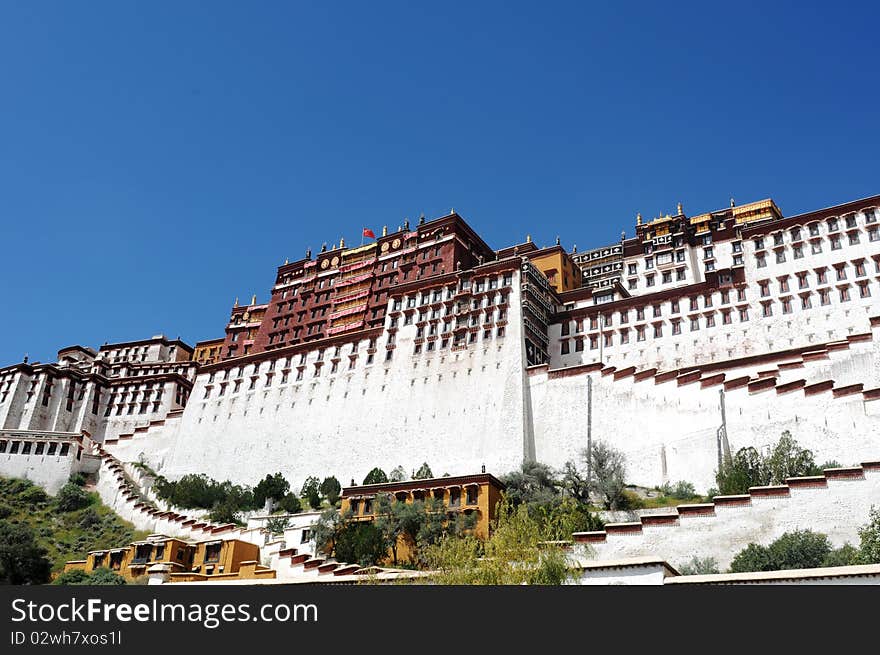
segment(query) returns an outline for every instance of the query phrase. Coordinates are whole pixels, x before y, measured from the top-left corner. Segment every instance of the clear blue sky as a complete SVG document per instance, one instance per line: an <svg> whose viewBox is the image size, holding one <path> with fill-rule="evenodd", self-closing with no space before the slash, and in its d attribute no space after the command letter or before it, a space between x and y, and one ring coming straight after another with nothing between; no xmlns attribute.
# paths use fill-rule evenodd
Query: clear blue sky
<svg viewBox="0 0 880 655"><path fill-rule="evenodd" d="M0 365L30 358L48 362L61 346L143 338L159 332L193 342L221 335L234 297L266 299L277 265L327 241L359 242L361 226L397 228L405 217L437 217L455 208L496 248L520 241L530 232L536 242L593 247L632 233L635 213L672 212L679 200L690 214L771 196L788 215L880 192L877 3L635 3L125 2L0 2L0 223L2 227Z"/></svg>

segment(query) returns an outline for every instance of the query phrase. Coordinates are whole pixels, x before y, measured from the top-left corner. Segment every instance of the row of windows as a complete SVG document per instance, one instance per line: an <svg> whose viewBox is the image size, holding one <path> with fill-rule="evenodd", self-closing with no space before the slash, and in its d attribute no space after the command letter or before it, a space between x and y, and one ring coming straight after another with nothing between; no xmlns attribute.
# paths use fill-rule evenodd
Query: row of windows
<svg viewBox="0 0 880 655"><path fill-rule="evenodd" d="M843 239L841 235L834 234L829 237L830 251L840 250L843 246ZM763 268L767 266L769 255L765 252L761 251L755 253L756 268ZM810 241L809 246L811 254L821 254L823 250L823 239L815 239ZM804 257L805 244L798 243L791 246L793 259L800 259ZM786 248L776 248L773 257L776 263L783 263L787 261ZM859 230L847 233L846 238L849 245L858 245L861 239ZM869 241L880 241L880 228L875 227L868 230Z"/></svg>
<svg viewBox="0 0 880 655"><path fill-rule="evenodd" d="M777 280L780 294L790 291L789 277L795 277L799 289L808 289L810 285L809 279L810 271L800 271L791 276L780 276ZM834 270L833 276L836 281L844 281L848 279L848 272L849 264L845 262L831 266ZM829 267L819 267L813 273L816 278L816 284L820 285L827 284L829 279ZM855 278L867 276L866 264L863 260L851 262ZM758 284L761 298L771 296L770 288L771 280L760 280ZM875 267L880 274L880 262L876 262Z"/></svg>
<svg viewBox="0 0 880 655"><path fill-rule="evenodd" d="M70 442L51 442L37 441L37 442L0 439L0 454L8 454L13 455L17 454L26 455L67 456L70 451Z"/></svg>
<svg viewBox="0 0 880 655"><path fill-rule="evenodd" d="M760 307L761 316L770 317L774 315L774 305L778 304L782 314L790 314L796 305L805 310L813 308L813 292L799 293L797 298L789 297L776 300L762 301ZM691 332L701 330L701 319L703 327L710 328L716 326L716 316L710 313L701 317L697 316L669 320L670 331L672 335L681 334L683 325L689 324ZM829 288L820 289L815 292L820 306L832 305L832 297L836 296L840 303L851 301L854 293L849 285L839 287L833 290ZM731 325L736 315L740 323L750 321L750 306L733 309L720 310L721 325ZM664 323L657 323L650 326L642 325L633 327L637 341L644 341L650 328L654 338L662 338L664 334ZM585 343L592 349L599 348L599 334L574 338L574 352L584 351ZM857 284L859 298L870 298L872 294L869 282L864 281ZM624 345L630 343L630 328L619 328L619 344ZM571 352L571 340L567 339L560 343L560 354L564 355ZM602 334L604 339L603 344L607 348L614 345L612 333Z"/></svg>
<svg viewBox="0 0 880 655"><path fill-rule="evenodd" d="M818 267L814 272L817 284L826 284L832 276L838 281L846 280L848 267L852 266L855 278L867 276L867 264L863 259L850 262L842 262L831 266L833 273L829 271L829 267ZM736 302L747 302L748 298L746 287L733 290L724 288L720 292L720 305L729 304L735 293ZM781 292L789 289L788 277L796 278L800 289L809 288L808 271L802 271L789 276L782 276L778 279ZM687 302L691 311L699 309L699 296L693 296L686 300L673 299L668 304L668 313L675 314L680 312L680 303ZM655 317L663 316L663 303L634 309L636 320L643 320L648 311ZM626 309L616 313L620 324L628 323L632 310ZM704 309L713 307L713 294L702 295ZM561 327L562 336L567 335L572 327L570 322L562 322ZM604 325L610 325L613 320L613 314L604 314ZM599 318L593 316L590 320L590 329L596 329ZM769 280L764 280L758 283L763 297L767 295L763 290ZM575 332L583 332L583 322L579 320L575 324ZM874 271L880 275L880 261L874 261Z"/></svg>
<svg viewBox="0 0 880 655"><path fill-rule="evenodd" d="M830 235L841 230L840 217L831 217L822 221L813 222L805 226L805 230L800 226L790 228L787 232L792 244L800 242L806 234L811 237L818 237L822 234L821 225L826 227L826 233ZM857 213L851 213L843 217L845 230L852 230L858 227ZM871 225L877 223L877 213L875 208L869 208L863 212L865 225ZM780 231L771 235L773 246L782 246L785 242L785 232ZM763 250L765 246L765 237L758 237L753 240L756 251ZM872 229L876 232L876 228L869 228L869 234Z"/></svg>
<svg viewBox="0 0 880 655"><path fill-rule="evenodd" d="M428 341L424 344L419 343L414 345L414 354L419 354L424 351L427 352L432 352L436 350L444 350L449 347L458 347L477 343L479 334L478 330L467 333L459 333L452 338L443 338L439 340L439 348L437 347L438 341L434 340ZM484 342L492 339L493 333L493 329L484 329L482 332L482 339ZM495 336L498 338L504 338L506 331L505 325L495 328Z"/></svg>

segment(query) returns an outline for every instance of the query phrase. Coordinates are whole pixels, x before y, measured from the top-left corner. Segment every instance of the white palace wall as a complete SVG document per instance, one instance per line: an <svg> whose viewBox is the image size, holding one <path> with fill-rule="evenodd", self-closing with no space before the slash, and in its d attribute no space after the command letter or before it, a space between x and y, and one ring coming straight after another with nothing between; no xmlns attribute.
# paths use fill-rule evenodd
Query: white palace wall
<svg viewBox="0 0 880 655"><path fill-rule="evenodd" d="M716 429L721 425L719 386L701 388L699 382L680 386L675 378L658 384L653 377L634 382L632 376L614 381L613 375L596 372L551 379L546 371L532 374L529 387L535 420L536 459L558 468L587 446L587 378L592 376L593 440L601 440L623 451L627 458L627 482L648 487L681 480L691 481L701 493L716 485L717 451ZM751 445L764 452L788 429L801 445L812 450L818 463L834 459L844 465L875 458L880 450L880 399L867 400L859 393L837 398L831 390L808 395L800 388L781 394L773 387L754 393L745 386L725 392L727 431L731 452ZM852 379L870 379L879 362L865 355L872 351L852 349L849 357L829 366L848 371ZM843 386L835 380L835 388Z"/></svg>
<svg viewBox="0 0 880 655"><path fill-rule="evenodd" d="M296 488L306 477L335 475L344 484L353 478L358 484L375 465L389 471L399 464L411 472L427 461L436 475L474 473L484 464L487 471L506 472L519 466L524 454L524 361L521 318L512 308L504 337L498 337L495 329L487 341L481 328L476 342L456 351L449 348L413 355L416 326L402 325L395 336L393 359L385 361L387 330L377 341L374 363L366 365L368 341L360 341L355 369L347 369L351 345L342 346L338 373L331 373L331 348L325 354L320 376L314 377L318 352L308 352L302 381L296 381L298 360L295 356L287 381L283 382L283 358L277 359L271 382L267 382L268 360L258 364L256 388L248 389L255 365L245 366L237 394L233 391L237 377L233 368L225 396L218 397L219 373L209 398L205 398L211 376L199 374L168 454L154 453L149 434L107 448L123 460L135 452L144 452L151 465L169 478L204 472L216 479L255 484L267 474L281 471ZM509 307L519 307L520 291L516 282L510 292Z"/></svg>
<svg viewBox="0 0 880 655"><path fill-rule="evenodd" d="M360 342L357 366L348 371L348 345L341 350L339 373L329 374L329 351L320 377L313 377L318 352L308 353L302 381L296 381L296 367L282 382L282 361L277 360L271 383L267 381L268 361L260 363L254 390L248 391L254 364L244 367L239 392L204 398L210 375L199 375L186 410L130 438L105 444L122 462L143 459L163 475L175 478L187 473L206 473L216 479L253 484L266 475L280 470L297 487L308 475L335 475L344 483L361 480L372 467L416 469L427 460L435 474L462 474L485 469L500 475L516 468L525 454L557 468L586 448L587 378L593 378L593 437L622 450L627 458L627 482L647 486L687 479L702 493L713 486L718 454L716 432L721 423L718 383L703 388L698 379L688 384L652 376L636 381L631 374L616 380L614 374L531 368L523 382L521 327L513 311L506 336L476 343L456 352L447 349L413 356L414 325L400 327L392 361L384 362L385 344L380 338L372 365L364 364L368 342ZM793 356L780 363L740 363L723 370L727 381L746 376L753 381L770 370L775 378L761 389L742 386L725 391L727 431L731 452L750 445L766 451L786 429L821 462L835 460L845 465L875 458L880 450L880 398L858 392L839 396L839 389L862 382L865 390L876 388L880 323L875 320L870 337L842 343L815 358ZM803 385L826 384L806 394ZM227 384L232 390L237 376L233 369ZM696 373L702 380L718 372Z"/></svg>

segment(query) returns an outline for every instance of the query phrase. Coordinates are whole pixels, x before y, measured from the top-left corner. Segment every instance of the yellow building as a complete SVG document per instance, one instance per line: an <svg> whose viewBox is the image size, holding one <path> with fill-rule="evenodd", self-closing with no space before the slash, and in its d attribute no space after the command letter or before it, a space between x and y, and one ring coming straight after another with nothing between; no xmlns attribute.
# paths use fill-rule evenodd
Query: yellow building
<svg viewBox="0 0 880 655"><path fill-rule="evenodd" d="M220 580L275 577L275 571L259 565L259 547L254 544L235 539L190 542L161 535L150 535L145 541L132 542L129 546L89 552L85 560L68 561L63 571L80 570L90 573L99 568L107 568L129 581L147 575L151 568L160 565L169 576L169 581Z"/></svg>
<svg viewBox="0 0 880 655"><path fill-rule="evenodd" d="M192 356L192 360L202 365L207 365L212 364L220 360L226 338L219 338L217 339L207 340L196 343Z"/></svg>
<svg viewBox="0 0 880 655"><path fill-rule="evenodd" d="M543 273L554 290L559 293L576 289L582 287L582 273L580 268L562 246L557 245L538 250L527 255L534 266Z"/></svg>
<svg viewBox="0 0 880 655"><path fill-rule="evenodd" d="M260 550L257 545L237 539L217 539L195 543L192 565L189 571L170 573L169 582L197 581L225 581L237 579L275 578L276 572L259 564Z"/></svg>
<svg viewBox="0 0 880 655"><path fill-rule="evenodd" d="M453 519L459 514L477 517L473 534L483 540L488 537L504 485L491 474L481 473L471 475L414 480L347 487L342 490L340 511L344 516L350 512L353 519L360 521L371 521L376 519L376 498L381 494L388 494L398 501L410 503L417 501L425 501L431 498L441 501L449 519ZM398 543L398 560L410 559L411 550L409 544L402 540Z"/></svg>

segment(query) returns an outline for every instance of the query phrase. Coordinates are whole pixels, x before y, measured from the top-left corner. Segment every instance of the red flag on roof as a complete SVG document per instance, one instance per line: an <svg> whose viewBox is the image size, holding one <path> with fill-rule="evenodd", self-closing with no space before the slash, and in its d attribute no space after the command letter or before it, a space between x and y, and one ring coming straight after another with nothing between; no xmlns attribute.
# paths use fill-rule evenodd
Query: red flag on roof
<svg viewBox="0 0 880 655"><path fill-rule="evenodd" d="M374 232L368 228L363 228L363 236L368 238L372 238L374 239L376 238Z"/></svg>

